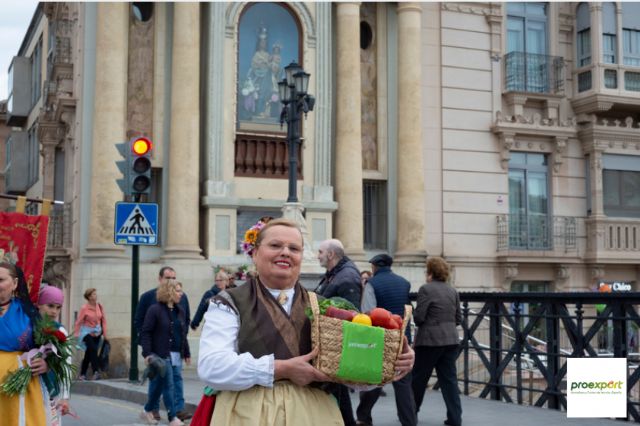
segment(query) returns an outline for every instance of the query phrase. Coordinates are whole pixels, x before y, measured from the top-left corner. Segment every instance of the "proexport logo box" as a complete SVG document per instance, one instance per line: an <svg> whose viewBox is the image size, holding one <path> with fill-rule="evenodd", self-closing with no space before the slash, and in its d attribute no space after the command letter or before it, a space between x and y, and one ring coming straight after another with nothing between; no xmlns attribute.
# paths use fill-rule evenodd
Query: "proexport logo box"
<svg viewBox="0 0 640 426"><path fill-rule="evenodd" d="M623 358L568 358L567 363L567 417L591 417L595 418L612 417L627 417L627 360Z"/></svg>

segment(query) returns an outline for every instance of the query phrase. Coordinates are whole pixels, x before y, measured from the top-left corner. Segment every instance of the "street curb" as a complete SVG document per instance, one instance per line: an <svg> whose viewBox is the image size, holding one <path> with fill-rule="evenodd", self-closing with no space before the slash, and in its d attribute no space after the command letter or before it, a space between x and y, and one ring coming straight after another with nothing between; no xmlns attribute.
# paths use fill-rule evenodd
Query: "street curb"
<svg viewBox="0 0 640 426"><path fill-rule="evenodd" d="M81 395L102 397L112 399L122 400L138 404L143 405L147 402L147 390L146 386L141 386L139 391L130 389L127 389L111 385L107 382L103 381L78 381L73 383L72 388L72 393L81 394ZM185 401L185 409L195 413L197 405Z"/></svg>

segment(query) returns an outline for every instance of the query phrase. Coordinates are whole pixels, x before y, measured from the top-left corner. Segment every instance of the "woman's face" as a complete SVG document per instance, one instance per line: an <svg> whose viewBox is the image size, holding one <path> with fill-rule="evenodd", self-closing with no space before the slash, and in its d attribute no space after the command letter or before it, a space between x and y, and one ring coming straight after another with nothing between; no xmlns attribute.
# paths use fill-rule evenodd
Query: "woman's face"
<svg viewBox="0 0 640 426"><path fill-rule="evenodd" d="M178 304L183 294L182 287L179 285L177 285L173 294L171 298L173 303L174 304Z"/></svg>
<svg viewBox="0 0 640 426"><path fill-rule="evenodd" d="M228 276L219 276L215 278L215 285L221 290L222 290L226 289L229 284L230 281Z"/></svg>
<svg viewBox="0 0 640 426"><path fill-rule="evenodd" d="M258 275L264 284L271 288L280 289L292 288L299 277L301 264L303 253L303 245L301 233L295 228L281 225L277 225L266 230L261 243L254 251L253 258Z"/></svg>
<svg viewBox="0 0 640 426"><path fill-rule="evenodd" d="M4 268L0 268L0 304L4 304L8 302L11 298L13 294L17 287L18 280L10 275L9 270Z"/></svg>
<svg viewBox="0 0 640 426"><path fill-rule="evenodd" d="M93 291L89 296L89 302L94 303L98 302L97 301L97 291Z"/></svg>
<svg viewBox="0 0 640 426"><path fill-rule="evenodd" d="M362 273L361 276L361 284L364 285L367 283L371 276L371 274L367 273Z"/></svg>
<svg viewBox="0 0 640 426"><path fill-rule="evenodd" d="M57 320L61 310L62 306L62 305L55 303L49 303L47 304L43 304L38 306L39 311L42 316L46 315L50 317L51 319L56 320Z"/></svg>

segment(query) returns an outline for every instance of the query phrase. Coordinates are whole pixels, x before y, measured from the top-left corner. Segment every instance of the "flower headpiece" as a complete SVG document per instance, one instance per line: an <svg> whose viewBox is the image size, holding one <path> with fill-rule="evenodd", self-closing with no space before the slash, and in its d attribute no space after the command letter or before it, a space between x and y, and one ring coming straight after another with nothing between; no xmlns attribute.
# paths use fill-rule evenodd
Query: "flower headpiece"
<svg viewBox="0 0 640 426"><path fill-rule="evenodd" d="M244 239L241 245L242 250L247 256L252 256L253 252L255 248L259 233L269 221L273 219L272 217L266 216L259 219L259 221L245 232Z"/></svg>

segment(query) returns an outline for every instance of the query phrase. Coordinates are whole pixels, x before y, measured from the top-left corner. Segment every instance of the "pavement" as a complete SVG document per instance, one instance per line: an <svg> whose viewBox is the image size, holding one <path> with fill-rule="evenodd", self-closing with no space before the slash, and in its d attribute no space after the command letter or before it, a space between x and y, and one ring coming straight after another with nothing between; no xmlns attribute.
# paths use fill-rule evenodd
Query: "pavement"
<svg viewBox="0 0 640 426"><path fill-rule="evenodd" d="M533 426L580 425L592 426L620 425L617 421L610 419L601 419L567 418L566 413L556 410L526 406L476 398L461 395L463 411L463 425L468 426L482 426L503 423L520 426ZM125 379L109 379L94 381L75 382L72 387L72 394L78 394L127 401L141 406L146 402L148 386L132 383ZM418 416L418 426L441 426L445 417L446 410L440 392L429 390L425 396L425 400ZM400 425L396 413L394 393L391 384L384 387L388 396L379 399L372 413L375 426L383 426ZM183 369L185 405L187 409L194 412L201 398L204 385L198 378L195 369ZM354 414L358 403L358 392L351 393Z"/></svg>

